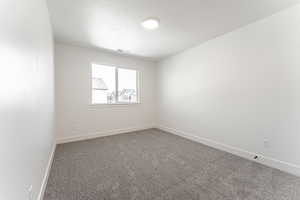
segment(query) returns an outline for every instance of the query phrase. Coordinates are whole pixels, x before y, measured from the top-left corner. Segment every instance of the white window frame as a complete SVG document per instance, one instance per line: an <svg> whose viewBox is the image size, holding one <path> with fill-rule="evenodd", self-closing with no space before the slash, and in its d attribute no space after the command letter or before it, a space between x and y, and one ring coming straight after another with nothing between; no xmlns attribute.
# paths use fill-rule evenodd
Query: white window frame
<svg viewBox="0 0 300 200"><path fill-rule="evenodd" d="M140 95L140 82L141 74L139 70L132 68L125 67L113 65L103 64L96 63L92 63L90 67L90 75L89 80L90 78L90 96L89 105L95 106L96 105L110 106L111 105L134 105L142 103L140 101L141 98ZM93 65L105 66L110 67L114 67L115 69L115 80L116 98L116 102L114 103L94 103L92 102L93 88L92 84L93 78L92 69ZM120 69L125 69L132 70L136 71L136 85L137 101L135 102L119 102L118 93L118 70Z"/></svg>

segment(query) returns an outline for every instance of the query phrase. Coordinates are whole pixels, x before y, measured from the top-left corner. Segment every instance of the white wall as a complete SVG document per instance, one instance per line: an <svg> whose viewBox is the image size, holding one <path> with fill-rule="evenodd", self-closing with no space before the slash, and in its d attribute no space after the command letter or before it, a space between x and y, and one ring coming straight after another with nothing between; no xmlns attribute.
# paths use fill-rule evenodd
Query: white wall
<svg viewBox="0 0 300 200"><path fill-rule="evenodd" d="M159 89L158 98L159 126L171 128L196 137L207 139L247 151L261 154L267 157L294 164L300 166L300 68L300 6L298 5L257 22L222 36L162 61L158 69L158 81ZM264 148L264 140L269 141L269 148Z"/></svg>
<svg viewBox="0 0 300 200"><path fill-rule="evenodd" d="M155 63L121 55L98 51L98 50L62 44L56 44L55 51L56 61L56 85L57 119L57 137L59 142L77 139L82 139L94 135L103 135L103 134L120 132L143 128L153 127L155 119L155 95L154 91L156 86L156 67ZM91 92L90 79L91 75L90 72L92 63L110 65L114 65L126 68L130 68L139 70L141 77L141 103L136 105L89 105Z"/></svg>
<svg viewBox="0 0 300 200"><path fill-rule="evenodd" d="M0 138L0 200L28 200L28 189L32 184L33 188L33 199L37 199L45 173L46 168L54 142L54 76L52 38L51 27L49 22L47 6L45 0L1 0L0 3Z"/></svg>

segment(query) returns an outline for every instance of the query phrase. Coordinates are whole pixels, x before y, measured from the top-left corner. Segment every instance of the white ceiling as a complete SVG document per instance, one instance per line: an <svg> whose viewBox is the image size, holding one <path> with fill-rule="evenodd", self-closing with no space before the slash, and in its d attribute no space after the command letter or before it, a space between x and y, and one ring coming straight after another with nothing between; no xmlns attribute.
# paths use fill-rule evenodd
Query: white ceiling
<svg viewBox="0 0 300 200"><path fill-rule="evenodd" d="M259 19L263 18L299 2L299 0L48 0L56 40L61 42L110 50L123 49L125 53L148 58L156 60L176 53L190 47L218 36ZM153 31L145 30L140 26L140 22L149 17L155 17L160 19L161 24L159 29Z"/></svg>

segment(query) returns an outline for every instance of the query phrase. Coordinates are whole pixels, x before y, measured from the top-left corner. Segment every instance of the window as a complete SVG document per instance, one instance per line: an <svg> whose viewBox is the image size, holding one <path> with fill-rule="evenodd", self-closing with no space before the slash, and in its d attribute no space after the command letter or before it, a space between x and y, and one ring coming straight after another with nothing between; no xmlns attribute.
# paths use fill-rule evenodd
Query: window
<svg viewBox="0 0 300 200"><path fill-rule="evenodd" d="M138 103L138 73L136 70L120 68L116 67L108 66L93 64L92 67L92 104L123 104Z"/></svg>

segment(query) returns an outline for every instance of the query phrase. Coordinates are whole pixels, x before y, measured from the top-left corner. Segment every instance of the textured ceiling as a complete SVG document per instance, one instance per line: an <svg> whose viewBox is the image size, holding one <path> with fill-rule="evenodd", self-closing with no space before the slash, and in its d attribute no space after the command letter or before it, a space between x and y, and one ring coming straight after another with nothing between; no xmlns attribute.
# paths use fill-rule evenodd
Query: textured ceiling
<svg viewBox="0 0 300 200"><path fill-rule="evenodd" d="M124 53L148 58L154 60L158 60L162 58L176 53L200 43L206 41L250 23L270 15L283 9L299 3L299 0L228 0L224 1L220 0L74 0L48 0L49 7L55 34L55 39L60 42L68 43L83 46L94 47L114 51L118 49L124 50ZM156 17L160 19L161 25L159 29L153 31L145 30L140 26L141 21L149 17Z"/></svg>

